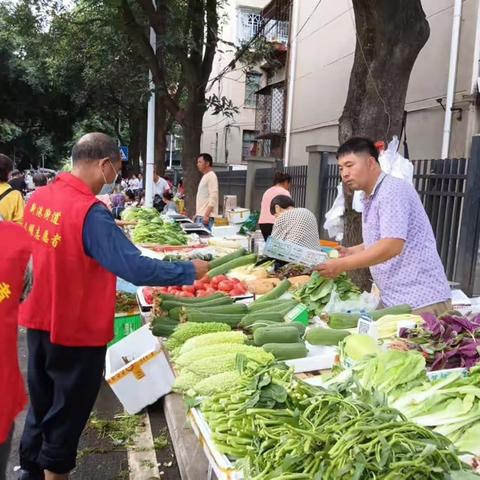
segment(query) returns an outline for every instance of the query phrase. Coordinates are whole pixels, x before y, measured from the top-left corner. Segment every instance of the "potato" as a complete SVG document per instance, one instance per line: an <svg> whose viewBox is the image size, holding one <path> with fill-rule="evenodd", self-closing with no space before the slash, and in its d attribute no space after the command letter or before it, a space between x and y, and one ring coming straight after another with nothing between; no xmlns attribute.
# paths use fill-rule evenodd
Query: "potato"
<svg viewBox="0 0 480 480"><path fill-rule="evenodd" d="M276 278L267 278L263 279L258 279L247 283L247 288L249 292L260 295L268 293L280 283L280 280Z"/></svg>

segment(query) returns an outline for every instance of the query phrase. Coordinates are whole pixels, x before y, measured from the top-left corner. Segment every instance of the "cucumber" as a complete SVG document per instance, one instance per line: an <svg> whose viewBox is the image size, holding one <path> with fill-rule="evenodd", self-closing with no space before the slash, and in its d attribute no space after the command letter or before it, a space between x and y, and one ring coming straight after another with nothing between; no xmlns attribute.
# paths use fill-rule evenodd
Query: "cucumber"
<svg viewBox="0 0 480 480"><path fill-rule="evenodd" d="M209 268L212 269L236 259L237 258L244 256L246 252L244 248L240 248L229 254L219 257L215 259L209 263Z"/></svg>
<svg viewBox="0 0 480 480"><path fill-rule="evenodd" d="M169 311L174 308L179 307L183 307L187 306L194 307L198 305L189 303L185 303L181 298L177 300L170 300L162 301L160 308L165 311ZM233 303L233 299L230 297L224 295L224 296L210 300L207 302L202 302L201 305L203 306L207 306L211 307L221 305L228 305Z"/></svg>
<svg viewBox="0 0 480 480"><path fill-rule="evenodd" d="M267 309L278 308L282 306L292 302L294 300L286 299L279 299L275 300L271 300L259 303L253 302L248 306L249 312L253 312L262 310ZM295 301L295 304L299 303Z"/></svg>
<svg viewBox="0 0 480 480"><path fill-rule="evenodd" d="M222 264L210 270L207 274L210 278L214 277L218 275L222 275L226 273L235 268L255 263L257 258L256 254L251 254L249 255L245 255L243 256Z"/></svg>
<svg viewBox="0 0 480 480"><path fill-rule="evenodd" d="M284 321L284 314L281 312L269 312L265 313L261 311L260 312L256 312L245 315L242 319L239 326L243 328L248 327L255 323L266 320L266 321L270 321L280 323Z"/></svg>
<svg viewBox="0 0 480 480"><path fill-rule="evenodd" d="M224 323L229 325L236 328L244 316L244 314L233 314L211 313L206 313L199 309L195 310L190 308L186 316L186 320L189 322L203 323L212 322Z"/></svg>
<svg viewBox="0 0 480 480"><path fill-rule="evenodd" d="M271 326L275 326L277 328L295 327L298 331L301 338L304 335L306 330L306 326L301 323L295 321L291 322L287 322L281 323L263 320L255 323L248 327L248 329L254 332L259 328Z"/></svg>
<svg viewBox="0 0 480 480"><path fill-rule="evenodd" d="M360 314L352 314L334 313L329 316L328 324L331 328L340 329L356 328ZM373 320L377 320L385 315L395 315L408 314L412 312L411 306L405 304L373 311L369 313Z"/></svg>
<svg viewBox="0 0 480 480"><path fill-rule="evenodd" d="M338 345L346 336L350 335L350 332L343 330L339 330L330 328L314 327L309 329L305 337L306 341L313 345L317 345L334 346Z"/></svg>
<svg viewBox="0 0 480 480"><path fill-rule="evenodd" d="M194 304L200 304L214 299L226 297L227 295L218 291L217 293L211 295L207 297L182 297L178 295L167 294L161 293L155 295L163 300L162 301L181 301L185 303Z"/></svg>
<svg viewBox="0 0 480 480"><path fill-rule="evenodd" d="M299 332L294 326L280 327L269 326L256 329L253 336L255 345L260 346L269 343L298 343L300 340Z"/></svg>
<svg viewBox="0 0 480 480"><path fill-rule="evenodd" d="M268 343L263 345L262 348L266 351L273 354L277 360L288 360L292 359L303 358L307 356L308 352L307 348L303 342L298 342L294 343Z"/></svg>
<svg viewBox="0 0 480 480"><path fill-rule="evenodd" d="M255 304L257 305L264 302L280 298L283 294L287 292L292 285L288 279L284 279L272 290L268 293L262 296L258 299L254 301L252 305Z"/></svg>
<svg viewBox="0 0 480 480"><path fill-rule="evenodd" d="M179 323L178 321L173 319L169 317L155 317L151 322L150 328L154 336L163 337L167 337L172 334L174 330L178 327Z"/></svg>

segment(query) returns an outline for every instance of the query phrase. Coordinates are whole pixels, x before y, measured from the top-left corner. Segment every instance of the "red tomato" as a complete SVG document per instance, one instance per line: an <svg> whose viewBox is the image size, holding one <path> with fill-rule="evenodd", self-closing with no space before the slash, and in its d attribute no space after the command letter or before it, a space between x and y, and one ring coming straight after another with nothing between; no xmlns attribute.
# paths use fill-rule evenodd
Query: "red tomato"
<svg viewBox="0 0 480 480"><path fill-rule="evenodd" d="M180 294L178 294L184 297L195 297L195 294L192 292L183 292Z"/></svg>
<svg viewBox="0 0 480 480"><path fill-rule="evenodd" d="M183 287L182 285L182 290L185 292L195 293L195 286L191 285L184 285Z"/></svg>
<svg viewBox="0 0 480 480"><path fill-rule="evenodd" d="M150 289L144 289L143 293L144 297L145 300L147 304L153 304L153 297L152 290Z"/></svg>
<svg viewBox="0 0 480 480"><path fill-rule="evenodd" d="M231 282L227 280L223 280L219 283L218 288L218 290L226 292L230 292L232 290L233 286L232 282Z"/></svg>
<svg viewBox="0 0 480 480"><path fill-rule="evenodd" d="M203 289L198 289L196 293L196 297L204 297L208 296L207 291Z"/></svg>
<svg viewBox="0 0 480 480"><path fill-rule="evenodd" d="M206 296L209 296L214 294L218 292L214 288L208 287L210 288L206 288L205 293L206 291Z"/></svg>
<svg viewBox="0 0 480 480"><path fill-rule="evenodd" d="M201 280L195 280L193 286L197 289L202 289L204 284Z"/></svg>
<svg viewBox="0 0 480 480"><path fill-rule="evenodd" d="M166 293L168 292L168 288L166 287L160 287L159 290L160 293Z"/></svg>

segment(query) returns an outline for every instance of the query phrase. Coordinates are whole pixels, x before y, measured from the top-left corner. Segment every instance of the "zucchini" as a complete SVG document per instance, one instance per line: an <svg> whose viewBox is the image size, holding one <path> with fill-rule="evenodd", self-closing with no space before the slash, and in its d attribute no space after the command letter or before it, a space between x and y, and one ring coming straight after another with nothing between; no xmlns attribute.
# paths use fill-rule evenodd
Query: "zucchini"
<svg viewBox="0 0 480 480"><path fill-rule="evenodd" d="M287 292L292 285L288 279L284 279L272 290L268 294L263 295L252 304L257 304L276 299L280 298L283 294Z"/></svg>
<svg viewBox="0 0 480 480"><path fill-rule="evenodd" d="M186 320L189 322L203 323L212 322L224 323L229 325L232 327L236 327L240 322L244 316L244 314L233 314L211 313L207 313L200 309L188 309Z"/></svg>
<svg viewBox="0 0 480 480"><path fill-rule="evenodd" d="M218 275L222 275L226 273L235 268L255 263L257 258L256 254L252 254L248 255L243 256L222 264L208 271L207 275L211 278Z"/></svg>
<svg viewBox="0 0 480 480"><path fill-rule="evenodd" d="M228 262L238 258L244 256L246 252L244 248L240 248L229 254L219 257L215 259L209 263L209 269L213 269Z"/></svg>
<svg viewBox="0 0 480 480"><path fill-rule="evenodd" d="M249 314L260 313L264 314L265 313L279 313L283 314L283 316L286 314L295 307L299 303L295 300L288 300L288 301L280 303L279 305L275 306L270 306L269 308L261 309L257 309L253 311L249 310Z"/></svg>
<svg viewBox="0 0 480 480"><path fill-rule="evenodd" d="M294 343L268 343L263 345L262 348L266 351L273 354L277 360L288 360L292 359L303 358L307 356L308 352L307 348L303 342L298 342Z"/></svg>
<svg viewBox="0 0 480 480"><path fill-rule="evenodd" d="M185 303L181 297L180 299L176 300L170 300L162 301L160 308L165 311L169 311L174 308L179 307L186 307L184 306L196 307L197 305L189 303ZM202 302L201 306L207 306L211 307L221 305L228 305L233 303L233 299L230 297L224 295L224 296L210 300L207 302Z"/></svg>
<svg viewBox="0 0 480 480"><path fill-rule="evenodd" d="M329 316L328 324L331 328L340 329L356 328L360 314L354 314L334 313ZM369 313L373 320L377 320L385 315L395 315L408 314L412 312L411 306L405 304L373 311Z"/></svg>
<svg viewBox="0 0 480 480"><path fill-rule="evenodd" d="M178 295L167 294L161 293L155 294L157 297L162 299L162 301L181 301L185 303L194 304L201 304L210 301L214 299L226 297L226 294L219 292L215 292L217 293L211 295L207 297L182 297Z"/></svg>
<svg viewBox="0 0 480 480"><path fill-rule="evenodd" d="M150 328L153 335L159 337L169 337L178 326L179 322L169 317L154 317L150 324Z"/></svg>
<svg viewBox="0 0 480 480"><path fill-rule="evenodd" d="M271 300L263 302L258 303L254 302L248 305L249 312L253 312L263 310L265 309L278 308L282 306L292 302L294 300L286 299L278 299L276 300ZM299 303L295 301L295 304Z"/></svg>
<svg viewBox="0 0 480 480"><path fill-rule="evenodd" d="M262 312L254 312L256 313L251 313L244 316L243 317L240 323L240 327L244 328L248 327L257 322L266 320L269 321L280 323L284 321L284 315L280 312L270 312L266 313Z"/></svg>
<svg viewBox="0 0 480 480"><path fill-rule="evenodd" d="M228 305L210 306L189 306L181 308L181 312L179 318L188 318L188 312L195 310L199 310L205 313L216 314L222 314L226 315L233 314L240 314L245 315L247 312L247 308L245 304L235 303ZM172 310L168 313L171 317Z"/></svg>
<svg viewBox="0 0 480 480"><path fill-rule="evenodd" d="M306 341L313 345L317 345L334 346L338 345L346 336L350 335L350 332L343 330L339 330L330 328L314 327L309 329L305 337Z"/></svg>
<svg viewBox="0 0 480 480"><path fill-rule="evenodd" d="M299 332L294 326L282 327L269 326L256 329L253 336L255 345L260 346L270 343L298 343L300 340Z"/></svg>
<svg viewBox="0 0 480 480"><path fill-rule="evenodd" d="M295 327L298 331L301 338L304 335L306 330L306 326L301 323L295 321L282 323L275 322L263 320L255 323L251 325L248 329L254 332L259 328L271 326L275 326L276 328Z"/></svg>

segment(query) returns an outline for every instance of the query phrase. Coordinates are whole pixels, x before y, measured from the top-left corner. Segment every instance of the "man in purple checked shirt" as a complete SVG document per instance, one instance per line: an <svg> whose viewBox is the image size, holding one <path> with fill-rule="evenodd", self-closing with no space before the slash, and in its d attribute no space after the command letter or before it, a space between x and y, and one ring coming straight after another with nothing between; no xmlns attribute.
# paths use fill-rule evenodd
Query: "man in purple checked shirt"
<svg viewBox="0 0 480 480"><path fill-rule="evenodd" d="M413 186L402 180L383 173L378 162L378 152L373 142L365 138L352 138L338 148L337 158L343 182L352 190L360 190L365 193L364 206L362 217L362 232L364 244L342 249L342 258L331 260L317 267L321 275L332 279L344 272L369 267L374 282L380 290L382 306L388 307L401 304L409 304L415 313L431 312L437 315L451 309L451 293L442 263L437 252L435 238L428 218L418 195Z"/></svg>

